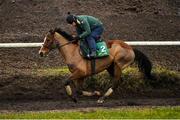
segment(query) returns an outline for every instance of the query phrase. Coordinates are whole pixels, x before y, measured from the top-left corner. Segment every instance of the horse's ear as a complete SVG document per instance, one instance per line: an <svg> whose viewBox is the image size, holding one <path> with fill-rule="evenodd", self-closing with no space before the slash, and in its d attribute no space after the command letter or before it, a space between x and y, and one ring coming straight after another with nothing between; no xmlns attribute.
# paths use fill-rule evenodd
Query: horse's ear
<svg viewBox="0 0 180 120"><path fill-rule="evenodd" d="M56 33L55 32L53 29L51 29L48 31L52 34Z"/></svg>
<svg viewBox="0 0 180 120"><path fill-rule="evenodd" d="M59 27L56 27L54 30L54 32L62 31L63 30Z"/></svg>

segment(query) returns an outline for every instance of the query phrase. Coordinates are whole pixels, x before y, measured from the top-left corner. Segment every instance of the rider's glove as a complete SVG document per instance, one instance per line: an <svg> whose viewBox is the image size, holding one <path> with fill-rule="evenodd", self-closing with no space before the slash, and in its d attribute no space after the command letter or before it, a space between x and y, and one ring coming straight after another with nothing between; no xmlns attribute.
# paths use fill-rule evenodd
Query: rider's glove
<svg viewBox="0 0 180 120"><path fill-rule="evenodd" d="M79 40L80 38L81 37L77 36L72 39L76 40Z"/></svg>

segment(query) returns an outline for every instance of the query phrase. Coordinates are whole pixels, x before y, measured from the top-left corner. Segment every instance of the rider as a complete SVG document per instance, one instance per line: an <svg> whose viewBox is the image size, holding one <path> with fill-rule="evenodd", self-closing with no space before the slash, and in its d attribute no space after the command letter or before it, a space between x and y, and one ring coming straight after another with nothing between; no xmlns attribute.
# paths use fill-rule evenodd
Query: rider
<svg viewBox="0 0 180 120"><path fill-rule="evenodd" d="M98 19L92 16L84 15L79 15L77 16L69 14L66 19L67 23L73 25L76 29L78 35L75 38L74 36L74 40L78 40L81 39L86 40L86 42L87 42L90 49L90 57L92 57L92 58L96 56L96 40L100 39L100 37L102 34L104 29L103 26L102 22Z"/></svg>

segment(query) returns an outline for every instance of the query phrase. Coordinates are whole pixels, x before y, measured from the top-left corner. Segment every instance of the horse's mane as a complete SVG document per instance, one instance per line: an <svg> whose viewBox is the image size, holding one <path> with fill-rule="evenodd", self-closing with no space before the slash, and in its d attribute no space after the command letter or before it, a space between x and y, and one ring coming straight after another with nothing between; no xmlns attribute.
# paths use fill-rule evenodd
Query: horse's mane
<svg viewBox="0 0 180 120"><path fill-rule="evenodd" d="M72 41L73 39L72 35L71 35L64 31L60 28L55 28L54 31L55 32L59 33L61 35L67 39L68 41Z"/></svg>

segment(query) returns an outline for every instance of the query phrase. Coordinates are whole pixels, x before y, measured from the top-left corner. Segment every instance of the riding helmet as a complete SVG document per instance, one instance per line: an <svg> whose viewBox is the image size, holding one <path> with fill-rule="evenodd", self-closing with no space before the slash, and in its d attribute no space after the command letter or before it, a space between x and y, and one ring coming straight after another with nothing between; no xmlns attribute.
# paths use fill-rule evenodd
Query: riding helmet
<svg viewBox="0 0 180 120"><path fill-rule="evenodd" d="M74 15L70 15L72 14L68 15L66 19L67 23L72 24L74 22L76 22L76 16Z"/></svg>

